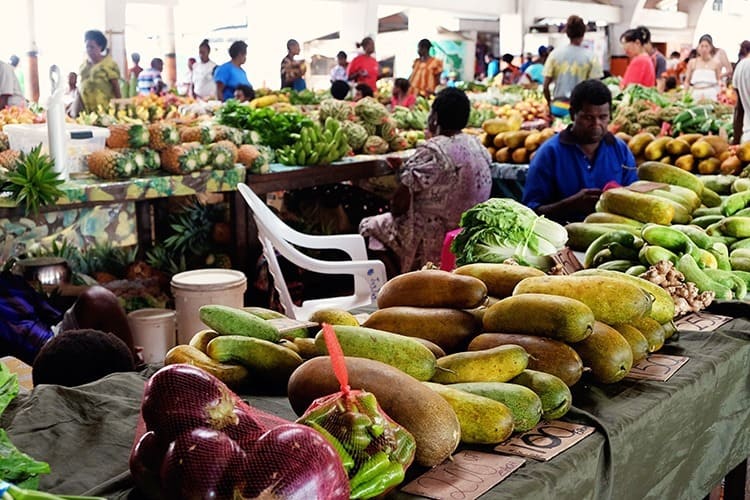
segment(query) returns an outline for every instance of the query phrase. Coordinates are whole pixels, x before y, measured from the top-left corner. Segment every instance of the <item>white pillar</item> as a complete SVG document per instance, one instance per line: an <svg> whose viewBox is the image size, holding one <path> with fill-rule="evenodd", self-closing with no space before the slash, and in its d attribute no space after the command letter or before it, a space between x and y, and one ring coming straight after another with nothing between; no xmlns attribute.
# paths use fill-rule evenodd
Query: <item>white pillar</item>
<svg viewBox="0 0 750 500"><path fill-rule="evenodd" d="M26 4L27 10L28 36L28 50L27 55L28 59L27 74L24 82L25 86L24 92L26 97L33 102L38 102L40 95L38 56L38 50L36 32L36 17L35 0L27 0Z"/></svg>
<svg viewBox="0 0 750 500"><path fill-rule="evenodd" d="M105 0L105 35L107 36L109 52L114 61L118 64L123 79L127 73L127 61L125 42L126 12L126 0Z"/></svg>
<svg viewBox="0 0 750 500"><path fill-rule="evenodd" d="M175 33L175 24L174 7L170 5L163 7L165 14L164 32L160 35L161 51L164 56L164 77L166 82L170 87L174 87L177 82L176 50Z"/></svg>

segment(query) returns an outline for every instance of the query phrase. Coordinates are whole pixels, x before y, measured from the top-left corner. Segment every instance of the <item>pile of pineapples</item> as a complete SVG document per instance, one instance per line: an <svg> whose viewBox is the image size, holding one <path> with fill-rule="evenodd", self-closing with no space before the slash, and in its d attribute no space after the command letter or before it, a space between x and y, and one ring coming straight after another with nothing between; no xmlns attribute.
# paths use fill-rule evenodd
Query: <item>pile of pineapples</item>
<svg viewBox="0 0 750 500"><path fill-rule="evenodd" d="M250 136L241 130L221 125L179 125L170 122L162 121L146 125L135 123L120 123L109 126L110 134L106 142L107 148L90 154L88 158L89 171L98 177L104 179L120 179L134 177L161 169L174 175L184 175L207 167L219 170L231 169L238 162L250 168L259 156L258 150L247 142Z"/></svg>

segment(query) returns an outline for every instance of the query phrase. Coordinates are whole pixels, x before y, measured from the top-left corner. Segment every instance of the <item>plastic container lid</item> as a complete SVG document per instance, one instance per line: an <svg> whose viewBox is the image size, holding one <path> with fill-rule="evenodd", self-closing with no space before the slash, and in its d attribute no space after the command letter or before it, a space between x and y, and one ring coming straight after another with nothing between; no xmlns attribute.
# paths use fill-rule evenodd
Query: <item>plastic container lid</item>
<svg viewBox="0 0 750 500"><path fill-rule="evenodd" d="M176 314L176 311L170 309L154 308L145 308L130 312L127 316L132 319L156 319L154 320L163 319L174 318Z"/></svg>
<svg viewBox="0 0 750 500"><path fill-rule="evenodd" d="M245 274L240 271L224 269L198 269L200 270L187 271L174 275L171 282L172 287L180 289L184 289L217 290L239 285L247 281Z"/></svg>

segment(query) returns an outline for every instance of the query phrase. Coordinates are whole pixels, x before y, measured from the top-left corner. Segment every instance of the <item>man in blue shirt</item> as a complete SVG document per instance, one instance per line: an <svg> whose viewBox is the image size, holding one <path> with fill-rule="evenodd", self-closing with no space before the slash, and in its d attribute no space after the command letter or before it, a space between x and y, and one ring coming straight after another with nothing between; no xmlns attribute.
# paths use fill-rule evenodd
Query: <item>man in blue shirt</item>
<svg viewBox="0 0 750 500"><path fill-rule="evenodd" d="M531 161L523 193L523 203L542 215L561 222L580 220L593 211L603 188L612 182L625 186L637 180L635 159L625 143L607 131L611 115L611 92L600 80L586 80L576 85L571 94L570 111L573 124L543 144L536 153Z"/></svg>
<svg viewBox="0 0 750 500"><path fill-rule="evenodd" d="M140 72L137 81L137 87L140 95L159 94L164 89L165 85L162 79L161 74L163 67L163 61L159 58L155 58L151 60L151 64L149 68Z"/></svg>

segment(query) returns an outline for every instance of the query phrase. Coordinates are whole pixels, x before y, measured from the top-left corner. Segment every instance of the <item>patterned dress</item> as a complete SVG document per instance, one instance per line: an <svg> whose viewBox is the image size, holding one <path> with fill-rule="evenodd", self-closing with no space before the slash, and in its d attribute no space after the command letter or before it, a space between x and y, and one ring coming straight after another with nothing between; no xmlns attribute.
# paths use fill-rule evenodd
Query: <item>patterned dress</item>
<svg viewBox="0 0 750 500"><path fill-rule="evenodd" d="M111 82L111 80L119 80L120 76L120 71L116 62L108 55L97 63L84 62L80 69L81 94L84 110L88 112L96 111L99 105L106 108L109 104L110 100L115 97Z"/></svg>
<svg viewBox="0 0 750 500"><path fill-rule="evenodd" d="M475 205L488 199L491 192L490 155L474 135L458 134L450 137L444 136L434 137L418 148L415 154L405 162L399 174L399 181L410 190L411 202L407 212L399 216L387 213L363 219L358 229L361 235L377 240L396 253L399 258L402 272L418 269L428 261L438 264L445 233L458 227L461 214Z"/></svg>

